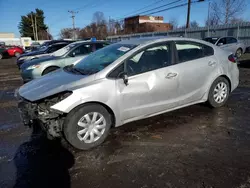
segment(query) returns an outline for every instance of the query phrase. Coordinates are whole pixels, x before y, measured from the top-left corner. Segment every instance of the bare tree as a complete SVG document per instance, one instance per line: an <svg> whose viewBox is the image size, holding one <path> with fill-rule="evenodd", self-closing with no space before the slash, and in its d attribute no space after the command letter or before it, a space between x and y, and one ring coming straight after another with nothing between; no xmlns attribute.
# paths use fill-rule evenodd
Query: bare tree
<svg viewBox="0 0 250 188"><path fill-rule="evenodd" d="M76 39L79 38L80 29L78 28L75 29L75 30L72 28L64 28L62 29L61 29L60 33L60 37L65 39L74 38Z"/></svg>
<svg viewBox="0 0 250 188"><path fill-rule="evenodd" d="M103 12L98 11L93 14L92 22L97 24L97 25L101 24L106 23L106 20Z"/></svg>
<svg viewBox="0 0 250 188"><path fill-rule="evenodd" d="M172 25L173 29L177 29L178 27L178 22L176 18L172 17L171 19L170 17L169 23Z"/></svg>
<svg viewBox="0 0 250 188"><path fill-rule="evenodd" d="M208 26L213 26L221 24L220 23L220 18L215 14L211 14L209 20L208 19L205 21L205 25Z"/></svg>
<svg viewBox="0 0 250 188"><path fill-rule="evenodd" d="M246 5L246 0L215 0L217 1L213 1L211 5L211 18L218 19L220 23L225 24L227 24L231 22L231 20L233 20L239 16L245 11Z"/></svg>
<svg viewBox="0 0 250 188"><path fill-rule="evenodd" d="M191 21L190 24L190 28L195 28L199 27L199 25L197 21Z"/></svg>

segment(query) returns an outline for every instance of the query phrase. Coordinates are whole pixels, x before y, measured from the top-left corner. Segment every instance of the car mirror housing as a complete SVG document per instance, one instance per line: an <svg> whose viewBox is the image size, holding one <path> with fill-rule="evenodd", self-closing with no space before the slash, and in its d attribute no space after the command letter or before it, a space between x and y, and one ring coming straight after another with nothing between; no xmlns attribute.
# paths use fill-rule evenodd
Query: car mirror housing
<svg viewBox="0 0 250 188"><path fill-rule="evenodd" d="M221 46L223 45L223 43L219 43L216 45Z"/></svg>
<svg viewBox="0 0 250 188"><path fill-rule="evenodd" d="M122 75L122 79L123 79L125 85L128 85L128 76L126 72L125 71Z"/></svg>

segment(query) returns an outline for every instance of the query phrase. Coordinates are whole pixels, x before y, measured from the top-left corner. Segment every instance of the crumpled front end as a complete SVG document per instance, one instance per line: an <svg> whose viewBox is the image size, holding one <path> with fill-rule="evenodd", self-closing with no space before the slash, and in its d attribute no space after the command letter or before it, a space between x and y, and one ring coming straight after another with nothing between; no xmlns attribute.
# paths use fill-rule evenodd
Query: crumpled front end
<svg viewBox="0 0 250 188"><path fill-rule="evenodd" d="M56 137L61 137L62 127L65 118L65 114L62 112L55 110L51 109L50 106L51 106L62 100L71 94L71 92L65 92L58 94L54 96L51 96L45 99L42 99L38 101L31 102L21 96L20 96L18 92L16 92L16 96L18 100L18 107L21 117L25 126L41 126L43 130L47 132L49 136Z"/></svg>

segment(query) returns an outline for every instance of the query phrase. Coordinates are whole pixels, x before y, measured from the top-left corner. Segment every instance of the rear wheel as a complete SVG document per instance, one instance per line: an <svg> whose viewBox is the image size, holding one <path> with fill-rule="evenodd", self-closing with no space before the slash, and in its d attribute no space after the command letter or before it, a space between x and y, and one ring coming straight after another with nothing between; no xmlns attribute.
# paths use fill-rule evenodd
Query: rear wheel
<svg viewBox="0 0 250 188"><path fill-rule="evenodd" d="M15 54L15 57L19 57L20 55L20 53L19 52L15 52L14 56Z"/></svg>
<svg viewBox="0 0 250 188"><path fill-rule="evenodd" d="M243 51L240 47L239 49L237 49L236 53L236 57L239 58L242 56Z"/></svg>
<svg viewBox="0 0 250 188"><path fill-rule="evenodd" d="M111 116L107 110L103 106L96 104L91 104L77 108L68 114L66 119L64 123L63 131L66 139L71 145L78 149L87 150L97 146L101 144L107 137L112 123Z"/></svg>
<svg viewBox="0 0 250 188"><path fill-rule="evenodd" d="M218 77L213 83L210 89L208 98L208 102L210 105L211 106L215 108L220 107L224 105L228 99L230 91L230 87L229 83L227 79L223 77Z"/></svg>
<svg viewBox="0 0 250 188"><path fill-rule="evenodd" d="M42 74L43 75L47 74L56 70L60 68L58 67L49 67L45 69Z"/></svg>

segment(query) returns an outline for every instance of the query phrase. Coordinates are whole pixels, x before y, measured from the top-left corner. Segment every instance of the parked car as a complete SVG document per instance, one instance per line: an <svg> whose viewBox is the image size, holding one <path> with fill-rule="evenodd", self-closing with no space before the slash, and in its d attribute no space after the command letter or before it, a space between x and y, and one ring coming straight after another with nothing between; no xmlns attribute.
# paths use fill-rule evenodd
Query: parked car
<svg viewBox="0 0 250 188"><path fill-rule="evenodd" d="M136 39L123 41L118 43L112 44L89 55L74 66L66 66L65 68L28 83L21 87L17 92L17 96L20 102L19 106L25 124L29 124L30 120L39 119L49 134L55 137L64 135L70 144L79 149L87 150L102 143L108 135L110 128L119 126L132 121L139 120L198 103L208 102L213 107L220 107L225 104L230 94L239 85L239 72L236 61L233 55L209 43L200 40L184 38L167 38L163 39Z"/></svg>
<svg viewBox="0 0 250 188"><path fill-rule="evenodd" d="M42 45L40 43L35 41L36 42L32 42L30 46L25 48L25 52L29 52L34 51L38 49L40 49L38 48Z"/></svg>
<svg viewBox="0 0 250 188"><path fill-rule="evenodd" d="M6 47L6 49L3 53L2 51L2 56L5 57L18 57L22 54L24 53L24 49L18 46L14 46L10 47Z"/></svg>
<svg viewBox="0 0 250 188"><path fill-rule="evenodd" d="M6 49L4 46L0 46L0 59L4 58L3 57L3 52L7 50Z"/></svg>
<svg viewBox="0 0 250 188"><path fill-rule="evenodd" d="M74 63L83 58L90 53L107 45L108 45L108 43L103 41L95 41L97 42L90 41L86 42L81 41L79 42L75 42L68 45L55 52L50 55L44 56L37 59L30 60L26 62L26 61L20 66L21 74L22 77L24 82L27 82L34 79L41 77L41 76L49 73L58 69Z"/></svg>
<svg viewBox="0 0 250 188"><path fill-rule="evenodd" d="M40 50L30 52L22 54L22 55L17 58L17 62L16 62L18 67L20 68L20 67L25 61L30 60L44 56L54 52L68 45L69 43L62 42L60 43L56 43L40 49Z"/></svg>
<svg viewBox="0 0 250 188"><path fill-rule="evenodd" d="M240 41L233 37L208 37L204 39L206 41L214 44L220 47L225 50L229 51L235 54L236 57L239 58L245 53L246 49L246 47L244 43Z"/></svg>

